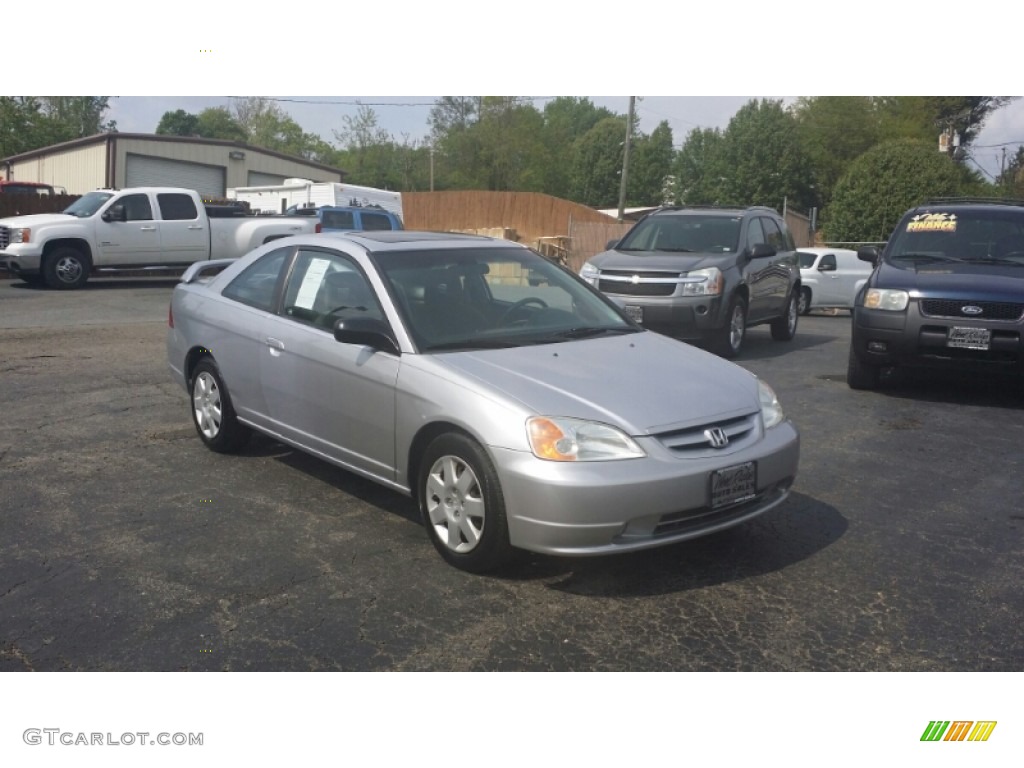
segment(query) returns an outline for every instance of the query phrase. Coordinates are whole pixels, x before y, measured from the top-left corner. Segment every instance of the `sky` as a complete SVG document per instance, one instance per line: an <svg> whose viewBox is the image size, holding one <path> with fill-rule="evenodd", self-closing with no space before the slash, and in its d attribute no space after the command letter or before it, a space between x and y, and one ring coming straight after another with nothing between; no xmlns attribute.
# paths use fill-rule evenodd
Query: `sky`
<svg viewBox="0 0 1024 768"><path fill-rule="evenodd" d="M322 96L293 95L270 97L307 132L316 134L334 144L334 132L344 128L344 117L356 115L360 103L374 109L379 126L397 139L423 140L429 132L427 124L430 108L438 96ZM733 115L752 98L780 98L789 104L795 97L769 96L710 96L640 96L637 109L641 132L650 133L663 119L669 122L675 146L681 146L690 130L696 127L715 127L724 129ZM153 133L164 112L182 109L195 114L208 107L231 106L234 100L231 96L137 97L111 97L108 119L116 120L119 131ZM999 174L1004 144L1007 158L1014 154L1018 144L1024 144L1024 98L1020 98L992 114L971 149L971 157L989 180ZM588 96L594 103L619 114L626 114L629 96ZM532 97L534 105L540 110L551 95Z"/></svg>

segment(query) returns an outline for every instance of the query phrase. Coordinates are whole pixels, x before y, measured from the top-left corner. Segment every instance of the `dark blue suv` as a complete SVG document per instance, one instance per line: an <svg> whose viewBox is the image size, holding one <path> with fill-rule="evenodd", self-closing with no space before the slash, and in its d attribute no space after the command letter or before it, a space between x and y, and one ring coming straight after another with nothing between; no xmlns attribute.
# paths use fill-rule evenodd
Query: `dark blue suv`
<svg viewBox="0 0 1024 768"><path fill-rule="evenodd" d="M1024 373L1024 201L961 199L932 201L906 212L882 252L872 246L859 249L858 257L878 265L855 302L847 378L851 389L872 389L878 386L882 368L913 366Z"/></svg>

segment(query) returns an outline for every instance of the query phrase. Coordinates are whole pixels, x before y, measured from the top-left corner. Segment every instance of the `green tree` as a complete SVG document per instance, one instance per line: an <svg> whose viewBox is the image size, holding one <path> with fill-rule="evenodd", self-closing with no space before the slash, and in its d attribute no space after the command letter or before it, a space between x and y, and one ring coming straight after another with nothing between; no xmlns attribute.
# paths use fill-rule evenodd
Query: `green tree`
<svg viewBox="0 0 1024 768"><path fill-rule="evenodd" d="M961 146L967 147L974 141L989 116L995 111L1012 101L1014 97L996 96L895 96L891 97L875 97L874 101L878 114L882 138L917 138L928 141L937 142L940 133L950 128L960 135Z"/></svg>
<svg viewBox="0 0 1024 768"><path fill-rule="evenodd" d="M871 97L849 96L823 96L797 99L794 109L794 115L797 121L799 139L807 155L815 185L815 197L819 205L827 204L831 197L834 186L855 159L880 141L879 120Z"/></svg>
<svg viewBox="0 0 1024 768"><path fill-rule="evenodd" d="M743 106L731 119L723 135L721 151L722 162L727 170L720 203L739 205L766 205L780 209L786 201L790 206L806 210L815 204L810 162L802 146L795 117L784 108L781 100L755 99Z"/></svg>
<svg viewBox="0 0 1024 768"><path fill-rule="evenodd" d="M0 97L0 158L99 133L116 130L116 124L103 119L110 97L36 97L32 96L12 97Z"/></svg>
<svg viewBox="0 0 1024 768"><path fill-rule="evenodd" d="M249 134L227 107L208 107L196 116L196 128L197 134L205 139L223 139L227 141L249 141Z"/></svg>
<svg viewBox="0 0 1024 768"><path fill-rule="evenodd" d="M618 205L626 123L625 116L603 118L576 142L573 148L573 161L570 179L571 199L592 207L612 207Z"/></svg>
<svg viewBox="0 0 1024 768"><path fill-rule="evenodd" d="M723 186L726 179L726 169L724 165L722 148L724 140L722 132L716 128L693 128L687 136L681 149L676 155L674 162L674 174L676 178L676 202L681 204L700 205L708 205L716 203L721 197Z"/></svg>
<svg viewBox="0 0 1024 768"><path fill-rule="evenodd" d="M636 206L661 205L667 201L666 181L672 172L673 148L673 138L671 129L667 121L662 121L649 135L636 137L629 165L627 184L627 205Z"/></svg>
<svg viewBox="0 0 1024 768"><path fill-rule="evenodd" d="M538 158L541 169L543 191L556 197L569 198L570 192L573 157L571 150L574 143L602 119L613 117L614 113L604 107L596 107L588 98L570 97L558 97L544 104L542 139L544 155Z"/></svg>
<svg viewBox="0 0 1024 768"><path fill-rule="evenodd" d="M976 182L976 178L968 174L947 156L938 152L933 142L910 139L898 139L879 144L858 158L836 185L831 203L824 213L824 233L826 240L837 242L885 241L905 211L931 197L954 196L961 193L965 186Z"/></svg>
<svg viewBox="0 0 1024 768"><path fill-rule="evenodd" d="M163 135L188 136L200 136L197 116L182 109L177 110L165 112L162 116L156 128L156 133Z"/></svg>

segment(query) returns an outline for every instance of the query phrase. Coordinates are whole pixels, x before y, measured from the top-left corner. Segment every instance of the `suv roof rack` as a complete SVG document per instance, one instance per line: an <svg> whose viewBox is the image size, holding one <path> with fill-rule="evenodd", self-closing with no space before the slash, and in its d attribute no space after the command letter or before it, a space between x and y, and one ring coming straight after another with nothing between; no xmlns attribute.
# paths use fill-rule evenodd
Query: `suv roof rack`
<svg viewBox="0 0 1024 768"><path fill-rule="evenodd" d="M708 204L684 204L682 205L669 205L661 206L651 211L647 215L651 215L665 211L691 210L766 210L778 213L778 211L770 206L762 205L730 205Z"/></svg>
<svg viewBox="0 0 1024 768"><path fill-rule="evenodd" d="M930 199L918 205L920 207L928 205L947 204L984 204L993 205L1024 206L1024 200L1005 198L971 197L940 197Z"/></svg>

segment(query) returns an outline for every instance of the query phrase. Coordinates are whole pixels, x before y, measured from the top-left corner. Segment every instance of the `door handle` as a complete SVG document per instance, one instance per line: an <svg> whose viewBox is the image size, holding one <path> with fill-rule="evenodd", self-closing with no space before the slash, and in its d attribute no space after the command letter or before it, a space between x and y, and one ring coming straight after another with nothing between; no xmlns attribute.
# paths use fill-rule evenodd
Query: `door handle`
<svg viewBox="0 0 1024 768"><path fill-rule="evenodd" d="M284 351L284 344L281 340L271 337L266 337L265 342L268 347L272 350L279 351Z"/></svg>
<svg viewBox="0 0 1024 768"><path fill-rule="evenodd" d="M156 231L157 228L154 226L141 226L139 231Z"/></svg>
<svg viewBox="0 0 1024 768"><path fill-rule="evenodd" d="M202 230L204 226L198 225L190 225L186 228L189 230Z"/></svg>

